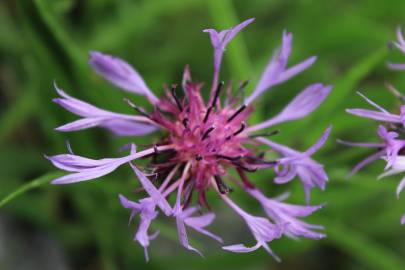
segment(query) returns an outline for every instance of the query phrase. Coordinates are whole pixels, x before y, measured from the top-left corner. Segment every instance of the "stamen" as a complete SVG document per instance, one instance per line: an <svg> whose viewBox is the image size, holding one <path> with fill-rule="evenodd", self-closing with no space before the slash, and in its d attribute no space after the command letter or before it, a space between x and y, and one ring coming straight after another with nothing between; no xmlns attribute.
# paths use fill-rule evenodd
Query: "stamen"
<svg viewBox="0 0 405 270"><path fill-rule="evenodd" d="M241 124L241 126L239 130L237 130L234 134L233 132L233 136L237 136L239 134L245 129L246 125L243 121Z"/></svg>
<svg viewBox="0 0 405 270"><path fill-rule="evenodd" d="M209 107L207 110L203 120L203 123L206 123L211 112L212 108L213 107Z"/></svg>
<svg viewBox="0 0 405 270"><path fill-rule="evenodd" d="M216 175L215 174L214 178L219 191L222 194L226 194L234 190L230 187L222 180L220 176Z"/></svg>
<svg viewBox="0 0 405 270"><path fill-rule="evenodd" d="M278 163L278 161L274 160L263 160L262 158L251 156L247 156L244 158L252 161L256 163L254 164L262 164L273 165L277 165Z"/></svg>
<svg viewBox="0 0 405 270"><path fill-rule="evenodd" d="M195 183L196 182L195 180L191 180L191 182L185 189L183 195L183 199L182 203L183 205L183 209L186 209L190 203L191 202L194 189Z"/></svg>
<svg viewBox="0 0 405 270"><path fill-rule="evenodd" d="M184 118L182 121L183 126L187 129L188 128L188 124L189 120L188 118Z"/></svg>
<svg viewBox="0 0 405 270"><path fill-rule="evenodd" d="M199 190L198 198L198 202L201 206L205 206L208 210L211 210L211 208L206 198L205 190Z"/></svg>
<svg viewBox="0 0 405 270"><path fill-rule="evenodd" d="M158 150L157 145L155 145L153 146L155 155L157 155L159 153Z"/></svg>
<svg viewBox="0 0 405 270"><path fill-rule="evenodd" d="M254 184L250 182L248 178L244 172L244 171L239 168L236 168L237 171L244 185L249 188L255 188Z"/></svg>
<svg viewBox="0 0 405 270"><path fill-rule="evenodd" d="M216 127L211 127L207 129L204 133L202 137L202 140L204 140L208 137L209 133L211 133L215 128Z"/></svg>
<svg viewBox="0 0 405 270"><path fill-rule="evenodd" d="M149 114L143 109L137 106L131 102L128 98L124 98L123 101L125 102L131 107L139 113L144 116L148 118L151 118Z"/></svg>
<svg viewBox="0 0 405 270"><path fill-rule="evenodd" d="M219 96L219 94L224 84L224 83L222 80L218 85L216 89L214 98L210 107L215 107Z"/></svg>
<svg viewBox="0 0 405 270"><path fill-rule="evenodd" d="M385 83L385 85L390 92L398 99L402 102L405 102L405 96L400 93L393 85L389 83Z"/></svg>
<svg viewBox="0 0 405 270"><path fill-rule="evenodd" d="M218 154L218 155L215 156L218 158L220 158L232 161L236 161L241 159L243 157L241 156L232 157Z"/></svg>
<svg viewBox="0 0 405 270"><path fill-rule="evenodd" d="M253 172L257 171L257 168L251 168L247 167L243 164L239 162L232 162L237 168L237 169L239 168L244 170L245 171L249 172Z"/></svg>
<svg viewBox="0 0 405 270"><path fill-rule="evenodd" d="M175 91L177 86L178 85L173 84L175 85L172 85L171 92L172 96L174 99L178 108L180 111L180 113L183 109L183 108L180 101L177 96Z"/></svg>
<svg viewBox="0 0 405 270"><path fill-rule="evenodd" d="M244 103L241 107L240 105L240 108L236 111L235 112L232 116L228 118L227 122L229 123L230 122L239 114L246 108L246 106Z"/></svg>
<svg viewBox="0 0 405 270"><path fill-rule="evenodd" d="M204 158L200 155L197 155L196 158L197 161L200 161Z"/></svg>
<svg viewBox="0 0 405 270"><path fill-rule="evenodd" d="M210 114L212 110L216 105L219 95L220 92L224 83L222 80L218 85L216 89L214 97L211 104L208 108L204 117L203 122L204 123L206 123Z"/></svg>
<svg viewBox="0 0 405 270"><path fill-rule="evenodd" d="M250 134L249 138L264 137L272 136L276 135L281 131L279 130L275 130L273 131L267 132L251 135Z"/></svg>

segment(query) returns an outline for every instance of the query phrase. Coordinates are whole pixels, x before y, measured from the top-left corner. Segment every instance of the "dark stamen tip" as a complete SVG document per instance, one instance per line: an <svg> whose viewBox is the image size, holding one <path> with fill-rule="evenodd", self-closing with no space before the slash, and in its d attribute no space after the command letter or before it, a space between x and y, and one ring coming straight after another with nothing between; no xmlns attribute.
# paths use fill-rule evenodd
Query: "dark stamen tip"
<svg viewBox="0 0 405 270"><path fill-rule="evenodd" d="M222 194L226 194L232 191L234 190L228 186L221 178L220 176L216 175L215 174L214 178L219 191Z"/></svg>
<svg viewBox="0 0 405 270"><path fill-rule="evenodd" d="M273 136L279 134L280 130L275 130L273 131L267 132L256 134L251 135L248 137L252 138L261 137L266 137Z"/></svg>
<svg viewBox="0 0 405 270"><path fill-rule="evenodd" d="M222 81L218 83L215 93L214 97L212 101L211 107L215 107L219 96L221 90L224 84L224 82Z"/></svg>
<svg viewBox="0 0 405 270"><path fill-rule="evenodd" d="M237 130L234 134L233 132L233 136L237 136L239 134L245 129L246 125L243 121L241 124L241 126L239 130Z"/></svg>
<svg viewBox="0 0 405 270"><path fill-rule="evenodd" d="M238 115L246 108L246 105L244 104L240 106L239 109L234 112L234 114L229 117L227 121L228 123L230 122Z"/></svg>
<svg viewBox="0 0 405 270"><path fill-rule="evenodd" d="M202 140L205 140L208 136L215 128L216 127L211 126L213 127L208 128L204 133L202 137Z"/></svg>
<svg viewBox="0 0 405 270"><path fill-rule="evenodd" d="M200 161L204 158L200 155L197 155L196 158L197 161Z"/></svg>
<svg viewBox="0 0 405 270"><path fill-rule="evenodd" d="M237 161L241 159L243 157L241 156L232 157L218 154L218 155L215 156L218 158L224 159L232 161Z"/></svg>
<svg viewBox="0 0 405 270"><path fill-rule="evenodd" d="M150 118L149 114L146 112L141 108L132 103L132 101L127 98L125 98L122 100L126 103L132 108L142 115L146 117Z"/></svg>
<svg viewBox="0 0 405 270"><path fill-rule="evenodd" d="M172 96L175 101L178 108L180 112L184 109L183 108L180 101L177 96L176 94L176 90L175 92L177 85L173 84L171 88L171 92Z"/></svg>
<svg viewBox="0 0 405 270"><path fill-rule="evenodd" d="M153 149L154 147L154 152L156 155L160 153L159 152L156 144L155 146L154 144Z"/></svg>
<svg viewBox="0 0 405 270"><path fill-rule="evenodd" d="M186 128L188 128L188 124L189 120L188 118L184 118L182 121L183 126Z"/></svg>
<svg viewBox="0 0 405 270"><path fill-rule="evenodd" d="M207 110L203 120L203 123L206 123L211 112L212 108L213 107L209 107Z"/></svg>

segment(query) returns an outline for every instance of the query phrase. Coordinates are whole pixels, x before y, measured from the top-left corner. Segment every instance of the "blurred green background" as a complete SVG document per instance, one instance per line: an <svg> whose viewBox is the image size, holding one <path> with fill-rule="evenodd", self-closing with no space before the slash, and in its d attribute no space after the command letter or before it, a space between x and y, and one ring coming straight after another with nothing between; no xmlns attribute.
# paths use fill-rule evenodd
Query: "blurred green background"
<svg viewBox="0 0 405 270"><path fill-rule="evenodd" d="M404 56L387 48L387 42L395 38L395 26L405 24L405 0L374 1L312 0L289 1L283 0L169 0L138 1L132 0L34 0L8 1L2 0L0 7L0 199L21 187L20 195L7 203L3 201L0 210L0 269L235 269L357 269L405 269L405 227L399 224L400 215L405 211L405 199L396 200L395 189L400 177L392 177L382 181L375 180L383 168L383 162L378 162L349 179L344 179L351 167L370 152L336 145L336 138L364 141L376 141L376 123L348 115L343 111L347 107L367 107L365 103L354 91L360 90L381 105L397 111L398 103L385 89L384 82L388 81L405 91L405 73L387 71L386 60L405 60ZM77 118L51 102L56 95L52 87L53 79L70 94L103 108L131 113L121 99L131 95L118 90L96 75L87 64L88 50L98 50L122 57L135 66L151 88L160 94L163 83L179 83L184 65L190 64L194 80L210 82L212 70L212 49L208 36L201 30L213 27L223 29L253 16L257 20L232 42L225 53L222 78L235 81L249 79L254 83L274 50L280 43L282 30L287 29L295 34L291 64L312 55L318 55L319 59L313 67L290 81L271 90L260 99L254 121L260 121L278 112L293 96L310 83L319 82L334 84L334 90L323 105L309 117L293 123L284 124L276 140L301 150L311 146L330 122L334 126L330 140L315 158L325 165L330 178L326 191L314 190L311 203L326 203L326 207L309 218L311 222L325 225L328 237L319 241L305 240L295 241L284 238L271 243L272 248L284 261L278 264L262 250L248 254L224 253L216 243L190 233L192 243L204 252L205 259L185 250L178 244L175 226L172 221L162 220L153 225L153 229L161 229L161 236L150 245L151 262L145 263L142 248L131 240L137 225L127 226L128 212L119 205L117 193L129 194L136 187L134 177L126 166L99 180L65 186L51 186L48 182L59 174L42 155L65 153L65 140L69 140L75 153L96 158L118 155L117 148L132 141L140 145L150 142L151 138L115 138L106 131L95 129L69 134L58 134L53 128ZM252 242L250 234L243 222L213 196L212 203L218 218L211 229L223 236L229 245L238 241ZM273 175L270 171L250 176L272 196L286 190L292 190L291 202L303 203L303 192L298 180L282 188L270 183ZM259 205L236 192L232 196L247 209L260 214ZM146 104L146 99L136 96L137 104Z"/></svg>

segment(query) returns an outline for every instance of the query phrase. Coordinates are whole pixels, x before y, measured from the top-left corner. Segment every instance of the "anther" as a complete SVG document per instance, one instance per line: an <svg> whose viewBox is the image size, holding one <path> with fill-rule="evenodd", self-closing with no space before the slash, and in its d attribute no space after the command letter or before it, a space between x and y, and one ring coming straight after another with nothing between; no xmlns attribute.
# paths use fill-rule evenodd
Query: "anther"
<svg viewBox="0 0 405 270"><path fill-rule="evenodd" d="M250 134L249 138L264 137L272 136L276 135L281 131L279 130L275 130L273 131L262 133L251 135Z"/></svg>
<svg viewBox="0 0 405 270"><path fill-rule="evenodd" d="M230 122L239 114L246 108L246 105L244 104L241 106L240 107L237 111L233 112L235 113L230 117L229 117L227 121L228 123Z"/></svg>
<svg viewBox="0 0 405 270"><path fill-rule="evenodd" d="M197 161L200 161L204 158L200 155L197 155L196 158Z"/></svg>
<svg viewBox="0 0 405 270"><path fill-rule="evenodd" d="M155 155L159 154L159 152L157 146L158 145L155 145L153 146Z"/></svg>
<svg viewBox="0 0 405 270"><path fill-rule="evenodd" d="M217 158L226 159L226 160L235 161L239 160L243 157L241 156L237 156L233 157L217 154L219 155L216 155Z"/></svg>
<svg viewBox="0 0 405 270"><path fill-rule="evenodd" d="M180 113L183 109L183 108L180 101L177 96L175 91L177 86L178 85L173 84L175 85L172 85L171 92L172 96L175 101L177 106L180 111Z"/></svg>
<svg viewBox="0 0 405 270"><path fill-rule="evenodd" d="M202 137L202 140L205 140L208 136L215 128L216 127L211 127L207 129L204 133Z"/></svg>
<svg viewBox="0 0 405 270"><path fill-rule="evenodd" d="M216 89L214 97L211 104L208 108L204 117L203 122L204 123L206 123L212 110L216 105L219 95L220 92L224 83L222 80L218 85Z"/></svg>
<svg viewBox="0 0 405 270"><path fill-rule="evenodd" d="M398 99L402 102L405 102L405 96L400 93L393 85L389 83L385 83L385 85L390 92Z"/></svg>
<svg viewBox="0 0 405 270"><path fill-rule="evenodd" d="M221 194L226 194L234 190L231 189L233 188L231 188L222 180L220 176L216 175L215 174L214 178L217 185L218 189Z"/></svg>
<svg viewBox="0 0 405 270"><path fill-rule="evenodd" d="M245 129L246 125L243 121L241 124L241 126L239 130L237 130L234 134L233 132L233 136L237 136L239 134Z"/></svg>
<svg viewBox="0 0 405 270"><path fill-rule="evenodd" d="M212 103L210 107L215 107L219 96L221 90L224 84L224 83L222 80L218 85L216 89L214 97L212 101Z"/></svg>
<svg viewBox="0 0 405 270"><path fill-rule="evenodd" d="M182 121L183 126L187 129L188 128L188 124L189 120L188 118L184 118Z"/></svg>
<svg viewBox="0 0 405 270"><path fill-rule="evenodd" d="M213 107L209 107L207 110L203 120L203 123L206 123L211 112L212 108Z"/></svg>
<svg viewBox="0 0 405 270"><path fill-rule="evenodd" d="M150 118L149 114L146 112L141 108L132 103L128 98L124 98L123 100L131 107L139 113L144 116Z"/></svg>

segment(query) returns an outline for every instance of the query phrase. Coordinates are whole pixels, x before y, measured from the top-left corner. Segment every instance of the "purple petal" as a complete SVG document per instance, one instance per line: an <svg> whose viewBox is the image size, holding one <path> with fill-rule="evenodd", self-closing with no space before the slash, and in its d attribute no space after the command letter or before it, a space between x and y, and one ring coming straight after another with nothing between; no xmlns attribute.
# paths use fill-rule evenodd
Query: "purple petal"
<svg viewBox="0 0 405 270"><path fill-rule="evenodd" d="M164 212L166 216L170 216L172 213L172 208L163 196L158 190L142 172L135 166L131 163L130 164L132 168L136 174L143 187L149 195L154 201L155 204L159 206L160 209Z"/></svg>
<svg viewBox="0 0 405 270"><path fill-rule="evenodd" d="M279 84L291 78L300 73L311 66L313 64L314 64L317 59L316 55L311 57L305 60L300 63L293 66L294 67L289 68L286 70L281 74L280 75L278 79L277 84Z"/></svg>
<svg viewBox="0 0 405 270"><path fill-rule="evenodd" d="M202 258L203 256L203 254L197 249L193 247L189 244L185 226L184 219L180 216L182 215L178 215L177 217L176 215L176 221L179 239L180 242L182 246L189 250L193 251L200 255Z"/></svg>
<svg viewBox="0 0 405 270"><path fill-rule="evenodd" d="M272 118L266 121L253 126L246 131L251 132L255 131L269 127L273 125L302 118L306 116L315 110L324 100L328 95L332 89L332 86L325 86L319 83L310 85L306 88L291 101L279 114Z"/></svg>
<svg viewBox="0 0 405 270"><path fill-rule="evenodd" d="M246 247L245 245L241 244L237 244L233 245L223 246L222 249L232 252L239 253L246 253L254 251L261 247L261 243L257 243L255 246L251 247Z"/></svg>
<svg viewBox="0 0 405 270"><path fill-rule="evenodd" d="M401 224L404 225L405 223L405 216L404 214L401 218Z"/></svg>
<svg viewBox="0 0 405 270"><path fill-rule="evenodd" d="M357 94L361 96L362 98L366 100L367 104L368 103L382 112L388 114L389 112L382 107L377 104L370 99L365 96L365 95L358 91Z"/></svg>
<svg viewBox="0 0 405 270"><path fill-rule="evenodd" d="M192 228L200 233L212 238L217 241L221 243L223 242L222 238L204 229L204 227L205 227L211 224L215 218L215 214L213 213L208 213L206 214L201 216L184 218L184 221L186 225Z"/></svg>
<svg viewBox="0 0 405 270"><path fill-rule="evenodd" d="M209 33L212 45L214 48L214 72L212 85L212 89L215 89L217 87L219 78L219 72L221 64L223 54L227 45L235 36L235 35L245 27L254 21L254 18L252 18L247 20L232 28L218 32L214 29L206 29L202 32Z"/></svg>
<svg viewBox="0 0 405 270"><path fill-rule="evenodd" d="M401 191L404 189L405 185L405 178L403 178L399 184L396 190L396 194L398 198L399 198Z"/></svg>
<svg viewBox="0 0 405 270"><path fill-rule="evenodd" d="M118 136L143 136L154 132L159 128L156 126L148 124L132 121L125 119L119 119L118 118L114 119L105 121L99 126L101 126L110 130L115 134Z"/></svg>
<svg viewBox="0 0 405 270"><path fill-rule="evenodd" d="M346 112L360 117L372 119L374 120L387 122L400 123L400 117L401 116L388 113L389 114L385 113L366 109L346 109Z"/></svg>
<svg viewBox="0 0 405 270"><path fill-rule="evenodd" d="M85 169L89 169L93 168L97 166L102 166L108 164L112 162L117 159L109 158L108 158L97 160L91 159L76 155L68 154L60 154L62 155L49 156L45 156L46 158L52 162L54 166L63 170L73 172L77 172L81 171Z"/></svg>
<svg viewBox="0 0 405 270"><path fill-rule="evenodd" d="M351 142L338 139L337 138L337 142L344 145L349 146L357 147L368 148L378 148L383 147L386 145L382 143L371 143L355 142Z"/></svg>
<svg viewBox="0 0 405 270"><path fill-rule="evenodd" d="M401 64L388 62L387 65L389 69L397 71L401 71L405 70L405 63L399 63Z"/></svg>
<svg viewBox="0 0 405 270"><path fill-rule="evenodd" d="M374 162L374 161L379 159L384 155L385 151L386 150L381 150L369 156L360 162L352 169L348 175L348 177L350 177L356 173L364 167L370 163Z"/></svg>
<svg viewBox="0 0 405 270"><path fill-rule="evenodd" d="M158 99L147 86L142 78L134 68L126 62L116 57L98 52L90 52L90 58L89 63L98 74L117 86L124 90L146 96L154 105L159 101Z"/></svg>
<svg viewBox="0 0 405 270"><path fill-rule="evenodd" d="M68 95L54 83L54 85L57 92L62 98L53 99L55 102L67 110L84 118L72 122L59 127L55 129L62 132L69 132L81 130L99 126L106 128L110 130L117 135L122 136L141 136L155 131L157 127L151 124L151 121L145 117L141 116L136 116L110 112L96 107L92 105L72 97Z"/></svg>
<svg viewBox="0 0 405 270"><path fill-rule="evenodd" d="M288 69L287 68L287 62L291 51L292 43L292 34L284 31L281 48L278 49L275 54L271 59L269 63L266 67L260 79L258 84L255 89L252 93L245 101L246 105L250 103L268 89L287 80L301 72L306 69L314 63L317 57L311 57L296 65Z"/></svg>
<svg viewBox="0 0 405 270"><path fill-rule="evenodd" d="M80 172L69 174L58 178L52 181L52 184L69 184L84 181L90 180L101 177L113 171L121 165L123 164L121 163L116 162L99 167L84 170Z"/></svg>

